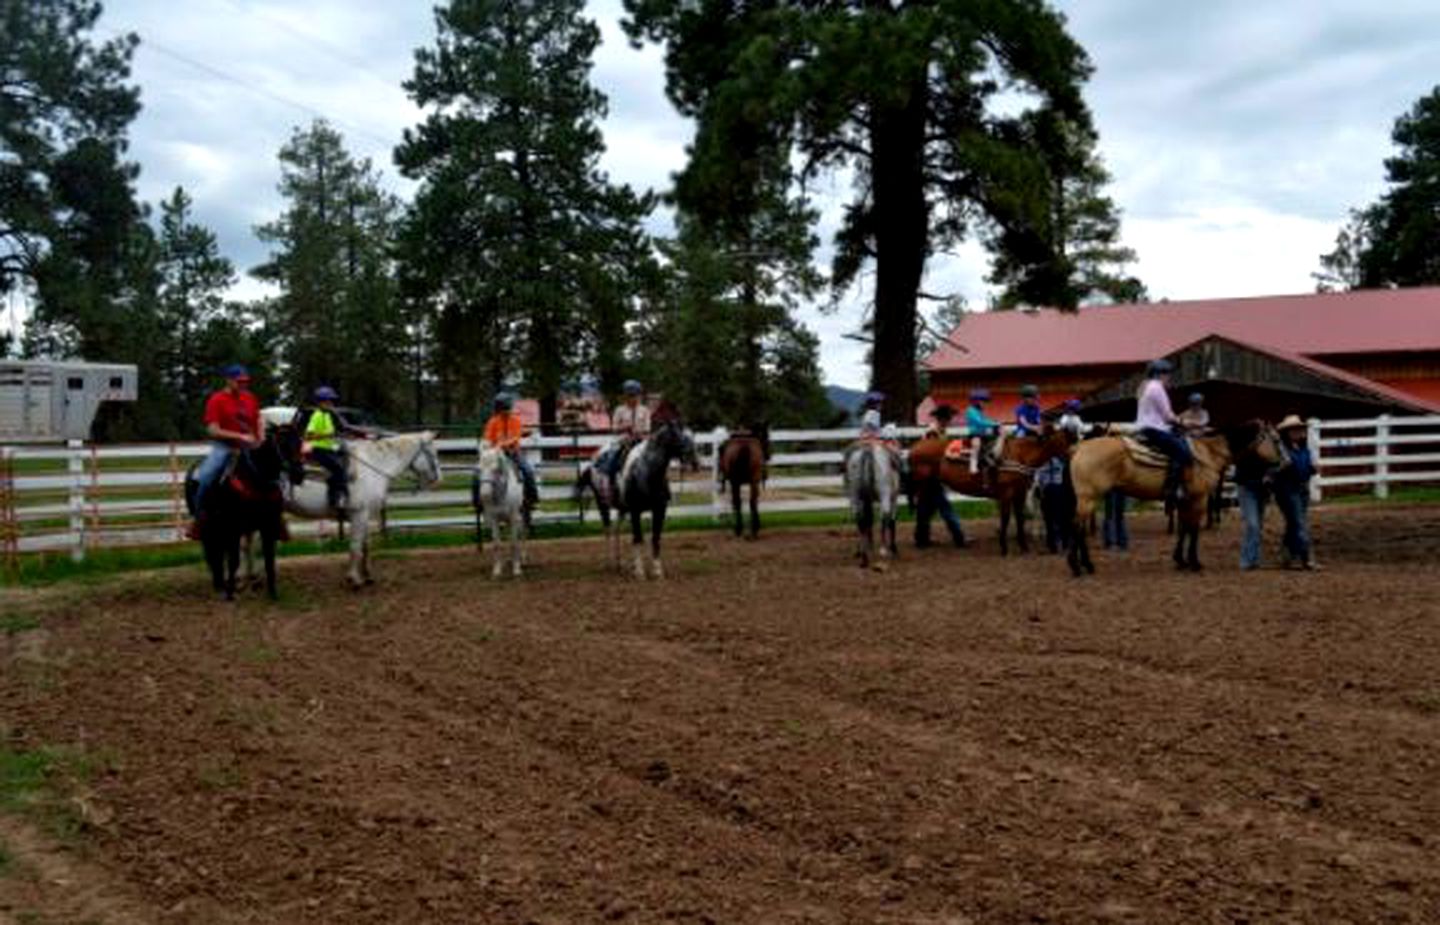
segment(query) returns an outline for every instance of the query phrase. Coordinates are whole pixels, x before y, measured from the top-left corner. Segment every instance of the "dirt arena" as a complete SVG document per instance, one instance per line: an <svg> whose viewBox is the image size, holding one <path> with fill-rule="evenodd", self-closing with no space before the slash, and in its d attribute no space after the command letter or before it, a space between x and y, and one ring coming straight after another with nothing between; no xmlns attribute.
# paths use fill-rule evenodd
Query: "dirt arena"
<svg viewBox="0 0 1440 925"><path fill-rule="evenodd" d="M1098 577L1076 582L1054 557L999 559L991 525L975 523L976 549L911 551L886 575L853 568L848 535L836 530L775 533L746 544L715 533L673 536L666 583L637 584L602 572L599 539L535 545L533 573L520 583L492 583L470 549L381 558L378 587L358 596L342 590L338 560L283 561L281 604L210 602L200 567L0 597L40 626L0 634L0 732L13 752L62 746L88 756L94 771L67 786L80 834L58 841L33 814L0 815L0 838L12 859L0 879L0 922L763 922L1440 921L1440 508L1330 507L1316 512L1321 573L1237 572L1235 521L1201 538L1206 575L1172 573L1157 518L1139 519L1128 559L1097 553Z"/></svg>

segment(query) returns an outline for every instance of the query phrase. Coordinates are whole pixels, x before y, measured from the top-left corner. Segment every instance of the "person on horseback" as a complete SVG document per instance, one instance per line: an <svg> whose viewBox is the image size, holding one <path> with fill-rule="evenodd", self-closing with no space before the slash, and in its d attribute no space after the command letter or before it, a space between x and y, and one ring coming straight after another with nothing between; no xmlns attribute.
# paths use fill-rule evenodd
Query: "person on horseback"
<svg viewBox="0 0 1440 925"><path fill-rule="evenodd" d="M1077 442L1083 437L1086 426L1080 415L1082 404L1080 400L1072 397L1064 402L1061 415L1057 423L1058 428L1069 433L1073 441Z"/></svg>
<svg viewBox="0 0 1440 925"><path fill-rule="evenodd" d="M872 390L865 395L861 413L860 428L860 437L874 439L879 438L882 428L882 406L886 396L883 392Z"/></svg>
<svg viewBox="0 0 1440 925"><path fill-rule="evenodd" d="M936 480L927 485L925 493L918 501L920 508L917 512L915 542L917 548L930 547L929 516L930 511L937 512L950 534L955 547L964 547L966 542L962 527L942 483ZM949 424L955 417L956 409L948 403L940 403L931 411L932 423L927 427L926 438L947 440Z"/></svg>
<svg viewBox="0 0 1440 925"><path fill-rule="evenodd" d="M989 449L993 440L997 436L1000 426L998 422L988 417L984 410L984 404L991 400L989 389L977 388L970 392L970 402L965 419L966 429L970 439L970 474L977 474L983 457L986 466L987 476L992 466Z"/></svg>
<svg viewBox="0 0 1440 925"><path fill-rule="evenodd" d="M644 390L642 384L635 379L625 381L622 387L623 401L614 410L611 416L612 429L617 435L617 440L608 451L605 470L612 480L618 480L621 469L630 450L649 435L652 423L650 410L644 401Z"/></svg>
<svg viewBox="0 0 1440 925"><path fill-rule="evenodd" d="M1137 414L1135 425L1140 438L1170 459L1163 490L1164 496L1178 500L1181 494L1183 472L1193 463L1193 457L1187 442L1174 432L1180 423L1172 408L1166 389L1173 366L1165 359L1156 359L1147 365L1147 378L1137 396Z"/></svg>
<svg viewBox="0 0 1440 925"><path fill-rule="evenodd" d="M303 453L327 471L327 502L332 509L341 514L345 511L349 491L346 455L340 441L342 437L363 435L362 431L350 425L334 408L339 396L335 389L324 384L312 392L313 407L308 410L303 431Z"/></svg>
<svg viewBox="0 0 1440 925"><path fill-rule="evenodd" d="M1039 398L1038 387L1028 384L1023 386L1020 391L1022 399L1015 412L1015 436L1037 437L1041 435L1043 428L1043 416Z"/></svg>
<svg viewBox="0 0 1440 925"><path fill-rule="evenodd" d="M533 468L521 450L524 428L520 416L514 412L515 397L511 392L500 391L493 400L494 412L485 424L482 437L488 443L504 452L516 466L521 476L524 492L525 515L527 519L539 500L538 486Z"/></svg>
<svg viewBox="0 0 1440 925"><path fill-rule="evenodd" d="M1197 392L1189 396L1187 409L1179 414L1178 421L1185 434L1193 436L1203 434L1209 429L1210 417L1208 410L1204 406L1204 395Z"/></svg>
<svg viewBox="0 0 1440 925"><path fill-rule="evenodd" d="M231 364L221 371L226 384L207 398L203 418L211 443L209 453L195 470L194 519L185 532L190 539L199 539L205 518L204 498L207 492L223 475L235 453L260 446L264 436L264 423L260 413L260 402L249 389L251 378L247 369L241 364Z"/></svg>

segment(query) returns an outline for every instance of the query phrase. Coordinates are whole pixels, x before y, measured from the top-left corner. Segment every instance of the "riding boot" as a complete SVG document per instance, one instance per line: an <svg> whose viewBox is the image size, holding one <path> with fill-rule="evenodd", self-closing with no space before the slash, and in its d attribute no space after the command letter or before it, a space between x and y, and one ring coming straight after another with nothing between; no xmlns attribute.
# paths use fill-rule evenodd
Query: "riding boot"
<svg viewBox="0 0 1440 925"><path fill-rule="evenodd" d="M1176 502L1180 501L1183 496L1181 481L1182 468L1176 461L1171 461L1167 469L1165 481L1162 493L1163 497Z"/></svg>
<svg viewBox="0 0 1440 925"><path fill-rule="evenodd" d="M205 514L203 511L196 514L187 525L185 532L186 539L196 541L200 541L202 537L205 519Z"/></svg>

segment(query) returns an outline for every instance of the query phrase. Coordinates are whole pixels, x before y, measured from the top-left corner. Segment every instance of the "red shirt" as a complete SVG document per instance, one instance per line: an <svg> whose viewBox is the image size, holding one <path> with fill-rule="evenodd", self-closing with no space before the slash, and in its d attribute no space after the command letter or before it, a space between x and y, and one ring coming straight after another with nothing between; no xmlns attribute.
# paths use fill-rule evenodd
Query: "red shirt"
<svg viewBox="0 0 1440 925"><path fill-rule="evenodd" d="M214 424L224 430L241 433L259 435L260 408L258 400L249 390L243 390L237 394L233 394L227 390L221 390L212 394L206 402L203 421L207 425Z"/></svg>

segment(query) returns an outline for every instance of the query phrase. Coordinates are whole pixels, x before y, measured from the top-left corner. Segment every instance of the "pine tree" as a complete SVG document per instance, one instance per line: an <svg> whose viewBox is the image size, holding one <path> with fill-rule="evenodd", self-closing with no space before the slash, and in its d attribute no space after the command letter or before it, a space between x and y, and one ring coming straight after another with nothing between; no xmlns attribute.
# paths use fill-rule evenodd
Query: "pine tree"
<svg viewBox="0 0 1440 925"><path fill-rule="evenodd" d="M540 398L542 421L555 422L559 388L589 357L615 363L615 343L634 310L635 261L648 259L638 223L651 204L626 187L612 185L597 166L604 144L596 121L604 115L605 99L589 82L592 55L600 37L595 24L581 17L582 0L455 0L436 9L436 46L417 50L414 75L405 85L413 100L430 114L406 136L394 155L404 175L422 181L401 242L410 291L429 304L440 349L436 374L444 391L467 412L503 383L523 376L526 389ZM591 318L606 316L609 342L599 340Z"/></svg>

